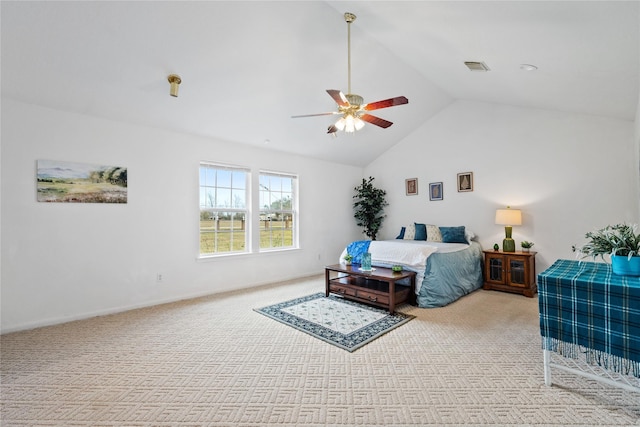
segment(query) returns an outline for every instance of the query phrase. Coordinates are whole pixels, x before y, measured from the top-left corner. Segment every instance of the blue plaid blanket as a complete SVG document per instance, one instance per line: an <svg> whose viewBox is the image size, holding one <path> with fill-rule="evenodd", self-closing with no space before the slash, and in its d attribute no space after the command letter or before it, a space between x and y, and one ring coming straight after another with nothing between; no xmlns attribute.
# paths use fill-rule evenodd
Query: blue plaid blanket
<svg viewBox="0 0 640 427"><path fill-rule="evenodd" d="M537 276L539 299L540 323L543 349L558 352L565 356L576 358L580 355L585 355L587 363L597 363L604 368L627 375L640 376L640 277L614 275L609 264L566 260L557 260L553 265Z"/></svg>

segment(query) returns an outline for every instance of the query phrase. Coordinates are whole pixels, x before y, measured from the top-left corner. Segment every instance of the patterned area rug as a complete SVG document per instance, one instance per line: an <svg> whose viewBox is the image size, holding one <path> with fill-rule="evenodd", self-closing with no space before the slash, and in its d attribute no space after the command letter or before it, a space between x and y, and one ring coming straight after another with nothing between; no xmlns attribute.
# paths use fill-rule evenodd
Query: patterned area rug
<svg viewBox="0 0 640 427"><path fill-rule="evenodd" d="M397 327L413 319L416 316L396 312L392 316L388 311L364 305L334 296L325 297L324 292L311 295L258 309L254 310L281 322L348 351L352 352Z"/></svg>

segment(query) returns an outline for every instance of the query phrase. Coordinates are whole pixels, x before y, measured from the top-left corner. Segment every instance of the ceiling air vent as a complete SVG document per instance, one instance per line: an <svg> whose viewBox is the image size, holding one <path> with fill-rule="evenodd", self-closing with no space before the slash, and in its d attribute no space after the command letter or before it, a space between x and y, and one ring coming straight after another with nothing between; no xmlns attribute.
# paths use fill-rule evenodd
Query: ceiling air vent
<svg viewBox="0 0 640 427"><path fill-rule="evenodd" d="M486 64L482 62L476 62L468 61L463 63L468 67L470 71L480 71L485 72L490 70Z"/></svg>

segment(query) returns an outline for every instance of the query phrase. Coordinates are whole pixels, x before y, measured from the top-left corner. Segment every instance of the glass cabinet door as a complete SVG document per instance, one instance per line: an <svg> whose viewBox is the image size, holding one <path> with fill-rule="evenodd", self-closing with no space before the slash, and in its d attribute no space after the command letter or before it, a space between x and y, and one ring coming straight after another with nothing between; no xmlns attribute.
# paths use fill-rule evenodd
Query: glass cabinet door
<svg viewBox="0 0 640 427"><path fill-rule="evenodd" d="M509 260L509 267L510 275L509 280L511 284L516 285L526 285L526 265L525 260L521 259L513 259L513 258Z"/></svg>
<svg viewBox="0 0 640 427"><path fill-rule="evenodd" d="M492 257L489 259L488 280L495 282L504 282L503 274L504 266L504 261L502 257Z"/></svg>

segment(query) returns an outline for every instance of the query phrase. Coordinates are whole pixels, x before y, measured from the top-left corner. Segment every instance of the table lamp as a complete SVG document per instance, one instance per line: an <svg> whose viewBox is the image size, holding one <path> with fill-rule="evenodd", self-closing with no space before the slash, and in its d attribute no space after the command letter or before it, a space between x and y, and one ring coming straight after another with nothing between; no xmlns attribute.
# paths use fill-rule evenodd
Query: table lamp
<svg viewBox="0 0 640 427"><path fill-rule="evenodd" d="M500 209L496 210L495 220L495 224L500 225L505 225L505 238L503 241L503 252L515 252L515 242L512 238L512 225L522 225L522 218L521 211L517 209L510 209L508 205L506 209Z"/></svg>

